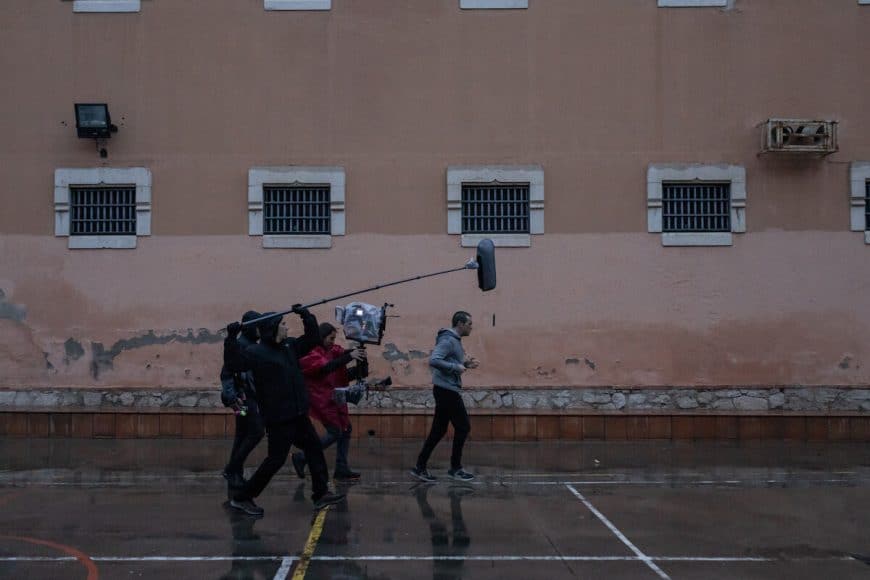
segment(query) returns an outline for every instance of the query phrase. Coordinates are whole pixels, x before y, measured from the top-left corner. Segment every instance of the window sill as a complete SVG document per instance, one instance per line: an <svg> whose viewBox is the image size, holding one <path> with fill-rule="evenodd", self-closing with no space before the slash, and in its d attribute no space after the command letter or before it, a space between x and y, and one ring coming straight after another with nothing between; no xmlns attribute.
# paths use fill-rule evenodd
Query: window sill
<svg viewBox="0 0 870 580"><path fill-rule="evenodd" d="M69 235L68 249L135 249L137 246L137 236L133 235L98 235L94 236L84 235Z"/></svg>
<svg viewBox="0 0 870 580"><path fill-rule="evenodd" d="M528 9L528 0L460 0L460 9Z"/></svg>
<svg viewBox="0 0 870 580"><path fill-rule="evenodd" d="M461 234L461 247L477 247L478 243L483 239L491 239L496 247L531 247L531 234Z"/></svg>
<svg viewBox="0 0 870 580"><path fill-rule="evenodd" d="M332 248L332 235L263 235L263 248Z"/></svg>
<svg viewBox="0 0 870 580"><path fill-rule="evenodd" d="M134 13L140 11L140 0L75 0L73 4L73 9L74 13Z"/></svg>
<svg viewBox="0 0 870 580"><path fill-rule="evenodd" d="M658 7L727 7L727 0L658 0Z"/></svg>
<svg viewBox="0 0 870 580"><path fill-rule="evenodd" d="M264 0L264 9L268 11L326 11L331 10L331 0Z"/></svg>
<svg viewBox="0 0 870 580"><path fill-rule="evenodd" d="M662 246L729 246L733 245L733 237L731 232L727 232L705 233L700 232L696 233L662 233Z"/></svg>

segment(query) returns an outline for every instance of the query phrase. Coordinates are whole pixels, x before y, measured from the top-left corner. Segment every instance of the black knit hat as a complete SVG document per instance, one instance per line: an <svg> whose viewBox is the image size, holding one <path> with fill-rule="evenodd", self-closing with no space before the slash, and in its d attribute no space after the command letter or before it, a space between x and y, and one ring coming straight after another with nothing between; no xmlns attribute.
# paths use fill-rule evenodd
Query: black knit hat
<svg viewBox="0 0 870 580"><path fill-rule="evenodd" d="M256 324L243 327L242 331L243 335L252 342L257 342L258 337ZM242 318L243 323L259 318L262 315L256 311L250 310L245 312Z"/></svg>
<svg viewBox="0 0 870 580"><path fill-rule="evenodd" d="M278 315L260 322L258 326L261 340L269 342L275 342L275 338L279 326L284 316ZM274 312L266 312L261 316L267 316L275 314Z"/></svg>

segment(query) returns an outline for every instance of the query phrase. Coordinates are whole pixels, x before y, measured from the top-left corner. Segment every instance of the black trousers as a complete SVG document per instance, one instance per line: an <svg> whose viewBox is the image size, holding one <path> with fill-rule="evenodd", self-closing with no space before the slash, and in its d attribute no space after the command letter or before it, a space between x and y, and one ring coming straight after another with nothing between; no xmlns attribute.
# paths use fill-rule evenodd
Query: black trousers
<svg viewBox="0 0 870 580"><path fill-rule="evenodd" d="M470 421L460 393L434 386L433 393L436 405L434 418L430 432L418 457L417 468L425 469L432 452L436 446L445 435L449 424L453 424L454 434L451 458L451 469L458 469L462 467L462 455L464 443L470 431Z"/></svg>
<svg viewBox="0 0 870 580"><path fill-rule="evenodd" d="M286 461L292 444L303 450L307 459L311 474L313 491L312 497L315 501L328 492L328 470L318 434L307 415L301 415L291 420L266 426L268 442L268 454L241 492L238 499L258 497Z"/></svg>
<svg viewBox="0 0 870 580"><path fill-rule="evenodd" d="M244 463L248 456L262 439L265 433L263 422L257 403L251 398L247 398L247 416L235 415L235 436L229 460L225 468L226 473L243 475Z"/></svg>

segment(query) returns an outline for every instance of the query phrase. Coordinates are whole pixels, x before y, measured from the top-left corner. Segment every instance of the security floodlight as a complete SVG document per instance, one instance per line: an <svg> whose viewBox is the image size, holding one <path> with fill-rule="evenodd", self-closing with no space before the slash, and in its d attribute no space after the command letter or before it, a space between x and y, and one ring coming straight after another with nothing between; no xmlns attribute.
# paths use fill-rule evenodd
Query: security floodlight
<svg viewBox="0 0 870 580"><path fill-rule="evenodd" d="M109 138L113 132L117 132L117 127L112 124L107 104L103 103L95 104L86 104L76 103L75 108L77 134L79 138Z"/></svg>

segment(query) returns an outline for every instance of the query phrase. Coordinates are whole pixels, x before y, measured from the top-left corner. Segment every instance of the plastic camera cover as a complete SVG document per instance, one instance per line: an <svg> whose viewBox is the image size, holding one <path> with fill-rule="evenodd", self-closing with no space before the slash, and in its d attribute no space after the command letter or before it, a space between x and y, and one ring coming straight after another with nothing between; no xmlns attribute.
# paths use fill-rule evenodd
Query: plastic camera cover
<svg viewBox="0 0 870 580"><path fill-rule="evenodd" d="M384 322L384 308L361 302L353 302L342 308L336 308L336 318L342 325L344 333L346 339L369 344L380 344Z"/></svg>

